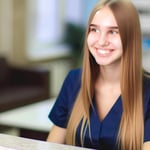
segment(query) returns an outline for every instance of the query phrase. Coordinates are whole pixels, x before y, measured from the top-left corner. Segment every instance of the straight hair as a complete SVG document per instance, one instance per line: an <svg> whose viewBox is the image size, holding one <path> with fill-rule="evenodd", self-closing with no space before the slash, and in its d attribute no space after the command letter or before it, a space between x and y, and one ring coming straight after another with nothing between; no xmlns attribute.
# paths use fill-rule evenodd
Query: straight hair
<svg viewBox="0 0 150 150"><path fill-rule="evenodd" d="M87 38L89 31L89 26L93 18L97 11L106 6L110 8L115 18L118 25L121 39L123 48L123 53L121 59L121 77L120 81L121 87L121 93L123 109L122 116L119 129L117 141L118 146L123 150L142 150L144 133L143 132L144 128L143 108L143 93L142 88L143 84L142 82L143 78L142 59L142 48L141 31L138 12L135 7L130 1L120 0L102 0L98 2L91 13L88 23L88 27L85 35L85 39L83 60L82 71L81 86L72 111L68 124L67 129L66 144L76 145L76 131L82 119L82 124L80 136L82 146L84 146L84 137L86 126L90 126L89 108L93 104L92 100L94 95L94 88L96 80L99 74L99 66L96 62L93 57L90 53L87 44Z"/></svg>

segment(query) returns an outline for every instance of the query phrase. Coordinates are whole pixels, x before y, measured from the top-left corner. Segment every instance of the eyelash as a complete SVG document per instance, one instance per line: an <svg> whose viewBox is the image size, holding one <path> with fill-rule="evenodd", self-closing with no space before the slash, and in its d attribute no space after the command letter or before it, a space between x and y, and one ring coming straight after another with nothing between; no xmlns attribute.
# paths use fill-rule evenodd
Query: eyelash
<svg viewBox="0 0 150 150"><path fill-rule="evenodd" d="M89 30L89 32L93 32L98 33L101 31L95 27L90 27ZM111 30L107 32L114 35L115 33L115 35L119 33L120 32L115 30Z"/></svg>
<svg viewBox="0 0 150 150"><path fill-rule="evenodd" d="M108 31L112 34L118 34L120 32L113 30Z"/></svg>
<svg viewBox="0 0 150 150"><path fill-rule="evenodd" d="M99 29L92 27L90 27L89 32L100 32Z"/></svg>

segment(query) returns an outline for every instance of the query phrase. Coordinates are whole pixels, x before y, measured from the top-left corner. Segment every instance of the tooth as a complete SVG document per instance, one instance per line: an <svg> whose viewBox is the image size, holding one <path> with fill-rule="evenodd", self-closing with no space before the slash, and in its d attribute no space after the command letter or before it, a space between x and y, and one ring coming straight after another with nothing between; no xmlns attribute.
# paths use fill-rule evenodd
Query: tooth
<svg viewBox="0 0 150 150"><path fill-rule="evenodd" d="M98 50L99 53L105 54L109 53L109 51L103 50Z"/></svg>

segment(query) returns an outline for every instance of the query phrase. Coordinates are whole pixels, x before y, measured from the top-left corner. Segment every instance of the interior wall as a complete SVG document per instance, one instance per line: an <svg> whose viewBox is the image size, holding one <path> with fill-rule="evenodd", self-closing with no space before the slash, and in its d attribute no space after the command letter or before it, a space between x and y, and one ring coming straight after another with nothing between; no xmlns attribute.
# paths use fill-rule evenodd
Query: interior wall
<svg viewBox="0 0 150 150"><path fill-rule="evenodd" d="M2 56L6 57L7 60L15 64L25 64L26 62L25 54L26 40L26 32L25 28L26 14L26 0L0 0L0 42L0 56Z"/></svg>
<svg viewBox="0 0 150 150"><path fill-rule="evenodd" d="M13 1L11 0L0 0L0 56L3 56L11 58L12 56L12 50L11 52L13 45L12 37L13 33Z"/></svg>
<svg viewBox="0 0 150 150"><path fill-rule="evenodd" d="M13 32L14 30L13 35L13 45L12 49L13 53L13 62L19 64L25 64L27 63L26 56L26 39L27 41L26 34L27 34L26 29L26 21L27 15L26 17L27 12L26 14L27 1L25 0L13 0Z"/></svg>
<svg viewBox="0 0 150 150"><path fill-rule="evenodd" d="M12 64L15 65L20 65L20 66L24 65L28 65L32 66L33 65L31 61L27 58L27 53L26 55L27 49L27 44L28 37L27 24L28 16L26 15L31 15L27 13L28 9L28 2L31 0L0 0L0 52L0 57L3 56ZM49 69L51 73L51 86L50 84L51 89L50 93L54 96L56 96L67 73L70 69L71 68L71 64L70 59L68 60L63 56L62 55L60 60L60 58L50 60L52 59L44 60L47 62L43 63L43 61L34 61L34 65L40 65ZM61 0L61 5L64 1L65 0Z"/></svg>

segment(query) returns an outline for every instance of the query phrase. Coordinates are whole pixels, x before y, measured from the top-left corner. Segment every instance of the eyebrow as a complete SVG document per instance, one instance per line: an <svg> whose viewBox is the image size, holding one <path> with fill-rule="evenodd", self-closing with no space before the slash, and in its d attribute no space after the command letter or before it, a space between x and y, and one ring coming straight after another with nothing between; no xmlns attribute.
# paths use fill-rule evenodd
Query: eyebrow
<svg viewBox="0 0 150 150"><path fill-rule="evenodd" d="M109 26L106 28L115 29L119 29L118 26ZM90 24L89 27L96 27L100 28L100 26L95 24Z"/></svg>

